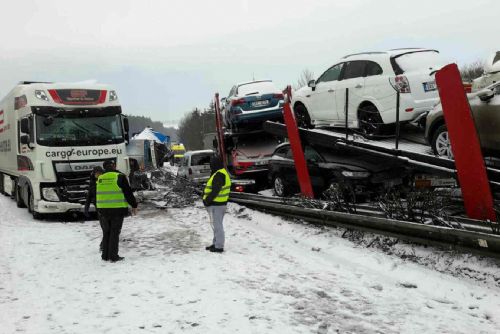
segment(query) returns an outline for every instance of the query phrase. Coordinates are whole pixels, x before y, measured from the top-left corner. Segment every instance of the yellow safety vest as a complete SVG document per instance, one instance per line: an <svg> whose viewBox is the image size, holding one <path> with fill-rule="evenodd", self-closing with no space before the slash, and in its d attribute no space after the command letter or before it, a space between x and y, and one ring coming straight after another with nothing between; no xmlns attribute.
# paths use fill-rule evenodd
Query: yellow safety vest
<svg viewBox="0 0 500 334"><path fill-rule="evenodd" d="M117 181L120 173L116 172L107 172L99 176L96 185L96 206L98 209L103 208L128 208L128 203L126 200L122 190L118 185Z"/></svg>
<svg viewBox="0 0 500 334"><path fill-rule="evenodd" d="M215 197L214 202L219 203L225 203L228 201L230 192L231 184L231 180L229 175L227 171L223 168L218 170L212 175L208 181L204 190L204 194L203 199L205 200L212 191L212 185L213 179L217 173L222 173L225 177L225 183L223 187L221 189L218 195Z"/></svg>

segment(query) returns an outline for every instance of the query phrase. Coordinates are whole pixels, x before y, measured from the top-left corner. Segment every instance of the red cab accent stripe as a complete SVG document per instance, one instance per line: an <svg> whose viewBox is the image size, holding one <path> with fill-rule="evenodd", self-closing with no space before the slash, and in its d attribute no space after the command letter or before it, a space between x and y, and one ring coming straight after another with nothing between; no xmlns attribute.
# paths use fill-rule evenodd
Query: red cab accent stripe
<svg viewBox="0 0 500 334"><path fill-rule="evenodd" d="M61 99L56 91L57 90L48 90L49 93L54 101L55 102L60 104L64 104L63 103L62 99Z"/></svg>
<svg viewBox="0 0 500 334"><path fill-rule="evenodd" d="M99 100L98 98L97 104L101 104L105 102L106 101L107 91L105 90L101 90Z"/></svg>

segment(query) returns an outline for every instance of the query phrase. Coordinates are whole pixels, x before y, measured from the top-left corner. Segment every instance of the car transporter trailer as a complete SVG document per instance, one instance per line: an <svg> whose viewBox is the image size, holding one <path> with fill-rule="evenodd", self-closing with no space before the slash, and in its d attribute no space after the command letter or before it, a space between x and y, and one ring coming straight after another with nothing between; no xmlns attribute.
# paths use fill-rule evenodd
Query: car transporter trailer
<svg viewBox="0 0 500 334"><path fill-rule="evenodd" d="M337 146L362 154L375 155L399 160L426 173L457 179L459 184L467 217L451 217L458 223L455 227L437 226L385 218L382 213L365 210L361 207L354 213L304 208L290 200L286 201L261 195L232 193L231 201L271 213L305 220L316 224L341 226L369 231L402 238L427 244L450 245L457 247L463 247L491 255L500 256L500 239L497 214L494 208L492 189L496 190L500 189L500 169L493 166L486 167L481 151L478 138L457 66L453 64L445 67L436 73L436 79L454 154L455 160L441 158L432 154L429 147L401 137L399 121L397 117L395 138L379 140L369 140L363 137L354 135L348 131L320 129L306 129L298 127L290 104L291 96L291 88L287 86L284 113L285 124L270 122L264 123L264 130L272 134L289 138L294 159L301 192L304 197L313 198L313 192L304 155L302 142L330 148ZM347 89L346 100L350 96Z"/></svg>

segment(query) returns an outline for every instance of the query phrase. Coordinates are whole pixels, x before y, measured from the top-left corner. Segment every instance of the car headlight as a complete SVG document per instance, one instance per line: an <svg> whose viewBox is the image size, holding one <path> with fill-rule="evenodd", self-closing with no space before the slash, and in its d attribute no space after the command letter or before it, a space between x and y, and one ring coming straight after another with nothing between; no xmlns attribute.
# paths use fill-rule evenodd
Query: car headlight
<svg viewBox="0 0 500 334"><path fill-rule="evenodd" d="M112 101L116 101L118 99L116 91L112 90L109 93L109 99L110 103Z"/></svg>
<svg viewBox="0 0 500 334"><path fill-rule="evenodd" d="M361 171L342 171L342 175L345 177L354 178L365 178L369 176L370 174L369 172Z"/></svg>
<svg viewBox="0 0 500 334"><path fill-rule="evenodd" d="M58 196L55 188L42 188L42 197L48 201L59 201L59 197Z"/></svg>
<svg viewBox="0 0 500 334"><path fill-rule="evenodd" d="M47 95L45 91L43 90L35 90L35 97L38 99L43 100L48 102L49 100Z"/></svg>

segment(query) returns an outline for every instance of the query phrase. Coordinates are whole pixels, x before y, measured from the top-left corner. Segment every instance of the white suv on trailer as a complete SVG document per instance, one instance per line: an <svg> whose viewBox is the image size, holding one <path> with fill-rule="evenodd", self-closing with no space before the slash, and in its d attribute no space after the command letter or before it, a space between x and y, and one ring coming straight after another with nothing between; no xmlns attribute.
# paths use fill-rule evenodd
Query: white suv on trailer
<svg viewBox="0 0 500 334"><path fill-rule="evenodd" d="M346 117L346 88L349 88L347 122L349 128L359 128L364 135L376 135L380 133L385 124L394 124L396 120L396 90L400 91L400 122L419 121L439 100L434 74L443 64L438 51L427 49L396 49L385 52L369 52L350 55L346 56L328 69L316 80L310 81L307 87L303 87L292 94L292 104L299 126L306 127L320 126L331 127L345 127Z"/></svg>

